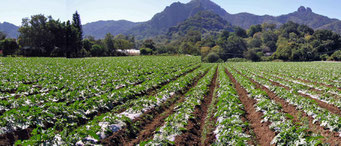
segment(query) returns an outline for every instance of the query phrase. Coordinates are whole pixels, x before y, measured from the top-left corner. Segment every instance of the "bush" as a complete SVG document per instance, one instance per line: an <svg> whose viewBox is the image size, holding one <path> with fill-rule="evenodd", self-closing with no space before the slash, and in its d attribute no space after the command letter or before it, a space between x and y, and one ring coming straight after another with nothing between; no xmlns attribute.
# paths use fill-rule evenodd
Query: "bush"
<svg viewBox="0 0 341 146"><path fill-rule="evenodd" d="M213 52L212 52L208 54L207 57L207 62L211 63L215 63L219 61L220 58L219 58L218 54L217 54Z"/></svg>
<svg viewBox="0 0 341 146"><path fill-rule="evenodd" d="M93 45L90 51L90 52L93 57L96 56L105 56L106 55L106 51L104 47L100 45L94 44L96 45Z"/></svg>
<svg viewBox="0 0 341 146"><path fill-rule="evenodd" d="M253 61L260 61L262 55L261 52L257 53L255 49L251 49L245 52L244 53L245 58L246 58Z"/></svg>
<svg viewBox="0 0 341 146"><path fill-rule="evenodd" d="M252 62L250 60L243 58L231 58L226 61L227 62Z"/></svg>
<svg viewBox="0 0 341 146"><path fill-rule="evenodd" d="M83 57L89 57L90 56L90 52L83 48L80 50L80 55Z"/></svg>
<svg viewBox="0 0 341 146"><path fill-rule="evenodd" d="M153 50L149 48L141 48L140 50L140 54L143 55L152 55Z"/></svg>
<svg viewBox="0 0 341 146"><path fill-rule="evenodd" d="M18 49L19 47L16 41L17 40L11 39L4 39L6 40L2 40L0 43L0 48L1 48L3 52L3 56L11 55L15 55L14 54Z"/></svg>
<svg viewBox="0 0 341 146"><path fill-rule="evenodd" d="M271 61L272 59L272 57L270 56L262 56L261 59L261 61Z"/></svg>
<svg viewBox="0 0 341 146"><path fill-rule="evenodd" d="M322 61L325 61L330 57L326 54L321 55L320 57Z"/></svg>
<svg viewBox="0 0 341 146"><path fill-rule="evenodd" d="M337 50L339 51L334 52L330 57L331 60L336 61L341 61L341 50Z"/></svg>

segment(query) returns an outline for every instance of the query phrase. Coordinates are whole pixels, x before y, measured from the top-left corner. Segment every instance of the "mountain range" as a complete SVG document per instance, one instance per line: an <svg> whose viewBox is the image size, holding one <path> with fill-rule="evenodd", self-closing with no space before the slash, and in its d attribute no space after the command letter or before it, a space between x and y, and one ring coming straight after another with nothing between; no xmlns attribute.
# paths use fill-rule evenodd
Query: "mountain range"
<svg viewBox="0 0 341 146"><path fill-rule="evenodd" d="M13 24L6 22L2 23L0 23L0 31L5 33L7 36L7 37L12 38L17 38L18 34L19 34L18 31L19 27Z"/></svg>
<svg viewBox="0 0 341 146"><path fill-rule="evenodd" d="M115 35L119 34L134 35L136 39L144 39L166 34L170 31L184 23L190 24L187 21L193 17L199 12L204 11L211 11L226 21L228 25L239 26L245 29L249 28L251 25L267 23L273 23L279 25L283 24L289 21L292 21L300 24L304 24L314 29L328 29L341 34L341 21L337 19L332 19L322 15L314 13L311 8L299 7L297 11L287 14L279 16L275 16L265 15L261 16L247 13L230 14L218 5L209 0L193 0L187 3L176 2L167 7L161 12L154 15L151 20L144 22L132 22L124 20L116 21L97 21L83 25L84 33L85 36L90 35L96 38L104 38L105 34L110 32L111 34ZM9 27L7 23L0 23L0 31L5 31L11 37L18 35L14 27ZM205 17L210 16L214 16L212 15L205 15ZM217 22L223 22L217 19L216 18Z"/></svg>
<svg viewBox="0 0 341 146"><path fill-rule="evenodd" d="M211 11L200 11L192 17L189 18L175 26L169 28L167 34L167 36L173 37L182 36L186 35L189 31L193 30L198 31L205 37L206 36L212 35L216 36L218 34L223 30L233 31L233 26L228 22L222 18L217 14Z"/></svg>

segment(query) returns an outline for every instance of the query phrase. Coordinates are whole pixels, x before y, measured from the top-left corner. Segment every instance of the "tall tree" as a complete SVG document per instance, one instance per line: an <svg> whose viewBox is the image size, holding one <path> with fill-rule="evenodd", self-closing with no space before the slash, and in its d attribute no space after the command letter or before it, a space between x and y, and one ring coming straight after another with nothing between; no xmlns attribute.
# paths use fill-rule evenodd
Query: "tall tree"
<svg viewBox="0 0 341 146"><path fill-rule="evenodd" d="M256 35L257 32L261 32L262 31L262 27L259 23L258 25L252 25L248 31L247 34L248 32L249 37L253 37L255 33Z"/></svg>
<svg viewBox="0 0 341 146"><path fill-rule="evenodd" d="M73 17L72 26L75 28L76 32L75 47L74 45L75 49L74 52L78 58L79 54L79 52L82 48L83 32L81 22L80 16L76 10L75 14L73 14Z"/></svg>
<svg viewBox="0 0 341 146"><path fill-rule="evenodd" d="M222 40L218 42L218 44L222 49L219 53L220 58L224 60L225 61L230 58L234 58L238 57L241 58L243 57L243 53L247 48L247 46L245 42L242 38L235 35L231 35L227 40L219 39Z"/></svg>
<svg viewBox="0 0 341 146"><path fill-rule="evenodd" d="M246 32L243 28L239 27L235 27L234 30L235 34L240 37L245 38L247 37L247 33Z"/></svg>
<svg viewBox="0 0 341 146"><path fill-rule="evenodd" d="M27 18L23 19L22 26L19 30L20 33L19 38L19 42L21 46L25 48L30 50L32 52L30 56L49 56L52 51L55 48L53 39L55 38L53 33L49 30L48 24L52 19L52 17L46 17L43 15L35 15L30 17L32 18L30 19Z"/></svg>
<svg viewBox="0 0 341 146"><path fill-rule="evenodd" d="M107 55L116 55L116 50L114 44L114 37L111 33L107 33L104 39L104 45L106 49L107 51L108 49L109 54Z"/></svg>
<svg viewBox="0 0 341 146"><path fill-rule="evenodd" d="M143 44L142 44L144 48L148 48L153 50L154 52L156 48L155 45L154 41L152 39L148 39L144 41Z"/></svg>
<svg viewBox="0 0 341 146"><path fill-rule="evenodd" d="M73 53L75 52L74 49L75 49L74 46L73 31L70 21L67 21L66 23L65 30L66 46L65 50L64 48L66 55L66 57L69 58L73 57Z"/></svg>

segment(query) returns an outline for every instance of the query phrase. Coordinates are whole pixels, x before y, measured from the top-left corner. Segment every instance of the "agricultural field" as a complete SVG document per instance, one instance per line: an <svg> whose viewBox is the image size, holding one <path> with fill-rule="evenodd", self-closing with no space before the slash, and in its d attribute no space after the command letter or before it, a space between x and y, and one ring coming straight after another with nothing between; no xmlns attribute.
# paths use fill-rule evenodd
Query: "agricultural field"
<svg viewBox="0 0 341 146"><path fill-rule="evenodd" d="M139 145L143 146L162 145L300 145L336 145L341 143L341 64L325 62L295 63L231 63L211 64L201 63L200 57L181 56L175 57L164 56L154 57L131 57L68 59L62 58L0 58L0 145Z"/></svg>

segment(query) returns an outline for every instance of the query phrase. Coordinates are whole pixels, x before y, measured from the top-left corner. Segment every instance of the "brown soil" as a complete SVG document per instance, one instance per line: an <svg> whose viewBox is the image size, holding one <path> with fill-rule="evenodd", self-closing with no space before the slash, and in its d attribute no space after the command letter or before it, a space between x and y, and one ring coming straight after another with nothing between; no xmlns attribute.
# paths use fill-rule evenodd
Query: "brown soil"
<svg viewBox="0 0 341 146"><path fill-rule="evenodd" d="M30 132L31 133L33 129L31 128L27 128L29 129L21 130L7 134L3 135L0 136L0 145L2 146L6 146L13 145L16 140L21 139L27 139L31 136Z"/></svg>
<svg viewBox="0 0 341 146"><path fill-rule="evenodd" d="M270 98L271 99L278 103L282 105L282 111L283 109L284 113L287 113L293 116L294 117L293 121L296 123L305 118L306 119L309 121L309 127L311 131L317 134L320 134L325 137L323 140L325 142L334 145L340 145L341 143L341 137L338 136L338 133L334 132L330 132L329 130L318 125L321 123L317 122L315 123L317 124L313 124L313 118L310 116L309 116L303 112L296 110L295 106L291 105L290 105L284 100L279 97L273 92L269 90L269 89L262 85L252 79L249 78L250 81L256 84L257 88L259 88L266 92Z"/></svg>
<svg viewBox="0 0 341 146"><path fill-rule="evenodd" d="M142 141L146 140L152 136L157 128L163 125L165 119L174 112L174 109L178 102L179 103L180 103L184 101L184 95L193 87L195 87L200 79L207 74L208 71L201 76L196 79L195 80L192 85L187 87L183 93L177 93L172 97L164 104L159 108L157 109L152 109L145 113L140 117L136 119L131 123L135 125L130 125L109 137L101 141L102 144L109 145L135 145ZM133 126L137 126L137 129L130 128Z"/></svg>
<svg viewBox="0 0 341 146"><path fill-rule="evenodd" d="M215 73L215 74L211 82L209 90L209 94L205 97L200 106L196 106L193 114L195 118L193 118L189 119L188 124L186 127L187 130L183 132L183 134L176 136L175 141L175 145L203 145L205 144L201 144L201 135L205 125L205 118L207 117L209 105L211 104L213 98L214 92L216 86L216 82L218 74L218 68L217 66Z"/></svg>
<svg viewBox="0 0 341 146"><path fill-rule="evenodd" d="M328 110L332 113L341 116L341 110L339 108L332 104L329 104L320 100L312 98L311 96L301 93L297 93L297 94L310 99L316 101L319 106ZM281 84L280 83L268 80L268 79L261 76L257 75L259 77L265 79L269 81L273 84L277 86L282 87L289 91L291 91L291 88L288 87ZM240 73L239 71L238 73Z"/></svg>
<svg viewBox="0 0 341 146"><path fill-rule="evenodd" d="M256 138L256 144L261 145L270 145L270 144L272 140L275 136L275 132L271 130L270 130L269 126L271 123L269 122L261 123L262 118L263 114L261 112L257 112L254 106L256 104L256 100L249 98L248 95L247 91L238 83L230 72L226 69L225 70L229 77L232 82L233 82L238 94L241 101L245 108L246 112L246 117L248 121L249 121L252 129L255 134Z"/></svg>
<svg viewBox="0 0 341 146"><path fill-rule="evenodd" d="M217 119L214 115L214 114L217 110L216 111L216 106L218 102L218 100L216 100L214 104L213 102L214 106L214 109L211 116L208 121L213 121L213 123L208 124L207 127L208 133L207 133L205 141L203 145L205 146L210 145L212 145L216 139L214 132L214 131L216 127ZM216 98L215 96L214 98Z"/></svg>

